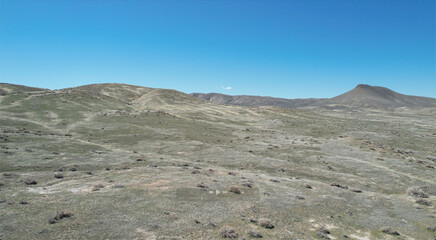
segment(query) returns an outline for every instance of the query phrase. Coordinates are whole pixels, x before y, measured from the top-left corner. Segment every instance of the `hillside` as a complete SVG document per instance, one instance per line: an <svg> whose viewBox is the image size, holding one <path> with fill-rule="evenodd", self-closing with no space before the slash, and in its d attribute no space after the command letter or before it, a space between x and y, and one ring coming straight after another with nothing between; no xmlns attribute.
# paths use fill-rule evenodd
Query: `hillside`
<svg viewBox="0 0 436 240"><path fill-rule="evenodd" d="M273 106L249 107L218 104L170 89L157 89L121 84L96 84L57 90L40 89L16 85L0 84L5 94L0 95L0 239L224 239L230 237L241 239L395 239L432 239L436 237L435 205L436 201L436 118L433 112L396 112L370 111L363 108L354 112L307 109L292 109ZM382 95L386 104L401 97L378 88L368 94L362 85L355 91L330 101L340 104L360 94L377 100ZM247 104L257 99L231 97L233 103ZM404 97L401 104L409 104L417 99ZM262 98L252 106L276 99ZM280 104L296 104L282 98ZM209 95L210 98L223 99L221 95ZM307 100L309 106L319 100Z"/></svg>
<svg viewBox="0 0 436 240"><path fill-rule="evenodd" d="M424 108L432 108L436 107L436 99L423 97L404 95L383 87L372 86L360 84L353 89L341 95L328 99L288 99L268 97L238 95L240 96L233 96L215 93L201 94L203 93L192 93L191 95L204 100L220 104L224 104L244 106L272 106L286 108L321 107L331 107L336 105L350 107L366 108L385 109L404 107L415 109Z"/></svg>
<svg viewBox="0 0 436 240"><path fill-rule="evenodd" d="M406 107L413 108L436 107L436 99L432 98L413 96L406 95L395 92L387 88L360 84L350 91L343 94L330 99L329 103L334 103L338 104L351 105L361 107L385 108Z"/></svg>

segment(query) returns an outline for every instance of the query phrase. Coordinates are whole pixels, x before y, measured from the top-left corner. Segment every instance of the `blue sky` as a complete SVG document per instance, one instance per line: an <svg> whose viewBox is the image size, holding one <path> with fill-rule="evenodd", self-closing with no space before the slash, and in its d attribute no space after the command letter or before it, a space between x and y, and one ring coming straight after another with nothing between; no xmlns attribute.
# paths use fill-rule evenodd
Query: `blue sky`
<svg viewBox="0 0 436 240"><path fill-rule="evenodd" d="M351 89L360 83L387 87L402 93L436 98L436 1L381 1L377 0L345 1L247 1L43 1L0 0L0 82L4 82L56 89L94 83L117 82L159 88L169 88L187 92L218 92L235 95L239 94L271 96L289 98L322 97L333 97Z"/></svg>

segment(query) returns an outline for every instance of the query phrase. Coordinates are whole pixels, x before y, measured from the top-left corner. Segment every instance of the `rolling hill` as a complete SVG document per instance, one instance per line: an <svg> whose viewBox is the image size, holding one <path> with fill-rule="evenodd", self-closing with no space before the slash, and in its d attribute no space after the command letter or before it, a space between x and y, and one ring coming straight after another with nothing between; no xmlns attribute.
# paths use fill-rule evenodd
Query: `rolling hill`
<svg viewBox="0 0 436 240"><path fill-rule="evenodd" d="M345 106L350 107L365 108L388 109L403 107L412 108L421 108L436 107L436 99L432 98L404 95L383 87L382 87L359 84L353 89L341 95L328 99L316 99L312 98L306 99L288 99L268 97L239 95L235 96L213 93L204 94L202 93L192 93L191 95L202 99L208 101L220 104L236 105L243 106L272 106L286 108L319 107Z"/></svg>
<svg viewBox="0 0 436 240"><path fill-rule="evenodd" d="M436 201L436 158L435 154L436 126L435 113L372 111L357 106L365 101L374 100L382 106L427 105L426 99L398 95L382 88L361 86L337 98L325 100L331 105L322 105L323 99L293 100L244 96L236 97L213 95L206 101L179 91L111 83L90 85L58 90L41 89L0 83L0 239L224 239L229 237L243 239L388 239L433 239L436 235L435 205ZM325 106L344 106L357 98L361 99L355 104L360 111L330 111ZM242 105L258 106L267 103L271 106L251 107L217 104L217 100L229 105L228 101Z"/></svg>

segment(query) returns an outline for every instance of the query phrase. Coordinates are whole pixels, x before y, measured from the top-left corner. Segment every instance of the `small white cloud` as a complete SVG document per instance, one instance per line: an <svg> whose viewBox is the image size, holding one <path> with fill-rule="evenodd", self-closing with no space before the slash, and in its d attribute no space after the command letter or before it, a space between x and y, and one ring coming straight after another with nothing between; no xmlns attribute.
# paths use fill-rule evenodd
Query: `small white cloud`
<svg viewBox="0 0 436 240"><path fill-rule="evenodd" d="M227 87L221 86L222 89L226 90L230 90L233 88L229 86Z"/></svg>

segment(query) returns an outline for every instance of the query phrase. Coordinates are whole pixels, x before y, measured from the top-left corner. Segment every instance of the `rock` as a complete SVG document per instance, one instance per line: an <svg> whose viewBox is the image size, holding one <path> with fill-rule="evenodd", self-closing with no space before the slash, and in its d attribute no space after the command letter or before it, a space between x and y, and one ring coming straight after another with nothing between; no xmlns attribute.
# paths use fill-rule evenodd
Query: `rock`
<svg viewBox="0 0 436 240"><path fill-rule="evenodd" d="M255 230L250 230L248 233L249 236L255 238L262 238L262 236L259 231Z"/></svg>
<svg viewBox="0 0 436 240"><path fill-rule="evenodd" d="M270 220L266 218L261 218L258 220L258 224L262 227L269 229L273 229L275 227L271 221L272 220Z"/></svg>

